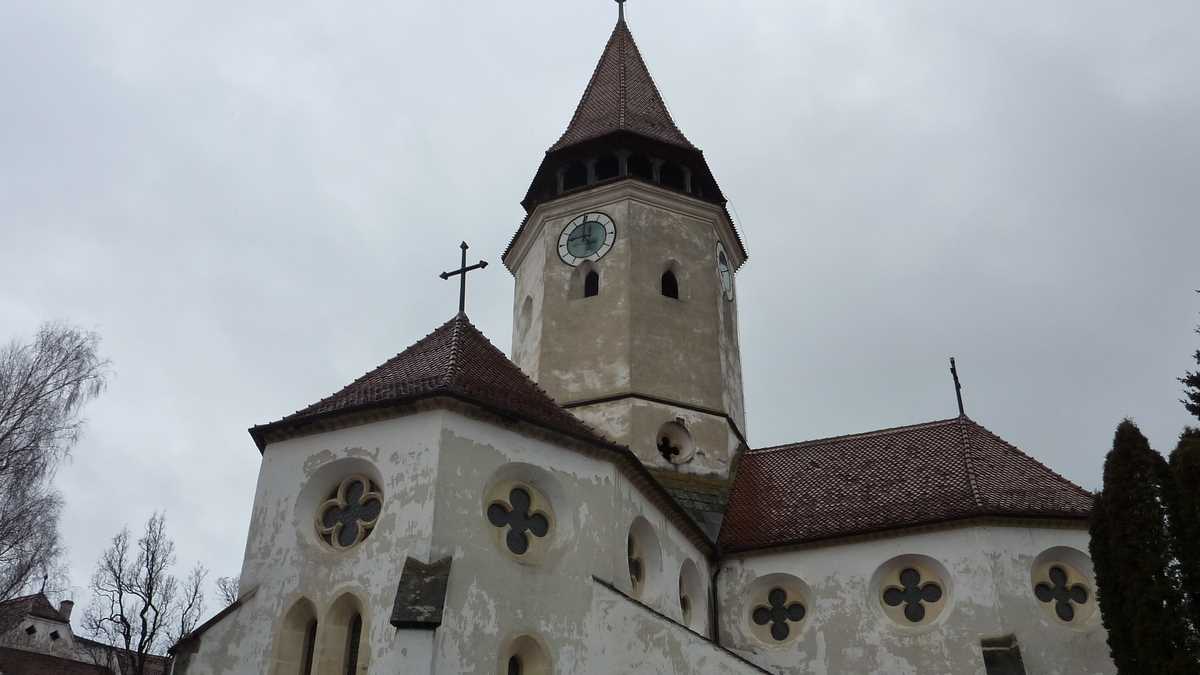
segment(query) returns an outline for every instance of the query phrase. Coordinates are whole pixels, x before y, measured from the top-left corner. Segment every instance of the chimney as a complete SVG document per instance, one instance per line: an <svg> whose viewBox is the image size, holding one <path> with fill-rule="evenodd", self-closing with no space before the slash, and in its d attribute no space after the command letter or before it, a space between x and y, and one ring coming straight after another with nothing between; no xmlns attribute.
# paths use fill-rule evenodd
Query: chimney
<svg viewBox="0 0 1200 675"><path fill-rule="evenodd" d="M60 602L59 608L59 612L65 620L70 621L73 608L74 602L70 600L64 600Z"/></svg>

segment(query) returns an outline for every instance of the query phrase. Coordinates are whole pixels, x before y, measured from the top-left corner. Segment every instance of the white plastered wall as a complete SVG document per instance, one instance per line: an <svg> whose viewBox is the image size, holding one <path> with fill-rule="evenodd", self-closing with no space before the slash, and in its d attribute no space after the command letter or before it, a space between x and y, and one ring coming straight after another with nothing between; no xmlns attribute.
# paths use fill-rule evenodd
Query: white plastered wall
<svg viewBox="0 0 1200 675"><path fill-rule="evenodd" d="M723 642L772 672L828 674L862 672L909 674L985 674L980 640L1015 635L1027 672L1042 675L1114 674L1098 612L1081 625L1071 627L1054 620L1033 594L1032 569L1036 556L1053 547L1068 547L1084 555L1088 549L1087 530L1003 525L975 525L727 560L718 581L722 603ZM884 616L870 582L879 566L899 555L931 556L950 573L948 606L934 628L923 632L903 630ZM749 632L749 614L755 601L746 592L755 579L774 572L797 576L811 588L811 602L798 639L784 648L772 649L755 640Z"/></svg>

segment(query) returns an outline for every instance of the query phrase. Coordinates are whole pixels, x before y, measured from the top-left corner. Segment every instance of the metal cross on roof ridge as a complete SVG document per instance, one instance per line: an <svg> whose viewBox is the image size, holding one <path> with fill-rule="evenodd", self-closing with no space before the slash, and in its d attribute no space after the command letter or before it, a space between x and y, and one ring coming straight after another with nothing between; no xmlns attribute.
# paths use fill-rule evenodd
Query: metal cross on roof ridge
<svg viewBox="0 0 1200 675"><path fill-rule="evenodd" d="M447 280L454 276L460 276L460 286L458 313L465 314L465 296L466 276L468 272L478 269L486 268L488 264L486 261L482 260L472 266L467 266L466 261L466 254L469 247L464 240L460 245L461 253L461 264L459 269L440 273L440 279Z"/></svg>

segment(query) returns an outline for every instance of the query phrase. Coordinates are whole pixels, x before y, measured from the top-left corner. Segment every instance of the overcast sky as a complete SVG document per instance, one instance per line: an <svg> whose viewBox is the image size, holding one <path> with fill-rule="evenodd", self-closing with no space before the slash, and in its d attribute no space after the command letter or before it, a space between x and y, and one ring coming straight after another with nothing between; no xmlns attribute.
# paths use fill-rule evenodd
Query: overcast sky
<svg viewBox="0 0 1200 675"><path fill-rule="evenodd" d="M27 337L46 319L64 319L98 331L116 374L107 392L86 410L90 425L58 479L68 502L63 526L78 601L106 540L127 523L136 531L155 509L165 509L183 568L200 559L218 576L238 573L260 457L245 429L287 414L336 390L424 335L454 313L458 289L435 275L456 264L460 239L494 264L524 214L518 204L544 152L564 129L612 27L617 8L605 0L493 2L141 2L0 2L0 339ZM1131 415L1159 450L1169 450L1189 417L1178 401L1200 319L1200 82L1200 2L1063 2L1059 3L634 0L627 7L630 26L679 126L702 149L729 199L751 256L737 280L750 441L761 446L949 417L956 413L946 357L957 355L969 415L1084 487L1099 488L1103 456L1119 419ZM497 263L472 278L467 312L497 346L510 351L512 279Z"/></svg>

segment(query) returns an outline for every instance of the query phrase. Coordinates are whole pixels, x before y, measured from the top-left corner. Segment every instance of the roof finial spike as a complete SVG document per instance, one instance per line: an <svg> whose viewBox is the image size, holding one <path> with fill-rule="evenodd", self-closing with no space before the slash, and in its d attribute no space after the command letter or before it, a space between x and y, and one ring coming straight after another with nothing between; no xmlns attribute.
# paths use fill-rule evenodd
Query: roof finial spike
<svg viewBox="0 0 1200 675"><path fill-rule="evenodd" d="M624 4L626 0L614 0L617 2L619 10L618 23L624 23Z"/></svg>
<svg viewBox="0 0 1200 675"><path fill-rule="evenodd" d="M959 414L960 417L965 417L962 395L962 389L956 367L956 362L954 357L950 357L950 369L954 383L956 395Z"/></svg>

